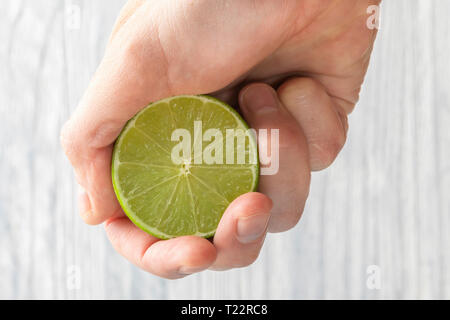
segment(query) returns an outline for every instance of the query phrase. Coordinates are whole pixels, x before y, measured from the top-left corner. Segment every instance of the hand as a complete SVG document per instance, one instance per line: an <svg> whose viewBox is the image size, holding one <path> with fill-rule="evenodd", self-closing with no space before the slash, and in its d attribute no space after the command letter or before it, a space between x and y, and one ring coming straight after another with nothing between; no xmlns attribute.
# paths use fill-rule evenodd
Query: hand
<svg viewBox="0 0 450 320"><path fill-rule="evenodd" d="M355 106L367 67L376 32L366 27L367 6L380 2L375 0L216 0L177 1L173 0L129 1L118 18L102 61L75 113L62 130L61 139L63 147L75 170L77 181L86 191L80 198L81 217L89 224L105 223L106 232L115 249L139 267L162 277L176 278L209 268L222 269L245 266L253 262L258 255L267 231L278 232L292 228L299 220L308 194L311 170L320 170L331 164L344 144L347 130L347 116ZM125 123L150 102L175 94L212 94L237 106L253 129L278 128L280 137L280 168L277 175L260 177L260 193L248 193L236 199L225 212L212 243L206 239L190 236L161 241L145 233L132 224L123 213L113 191L110 173L110 166L113 144Z"/></svg>

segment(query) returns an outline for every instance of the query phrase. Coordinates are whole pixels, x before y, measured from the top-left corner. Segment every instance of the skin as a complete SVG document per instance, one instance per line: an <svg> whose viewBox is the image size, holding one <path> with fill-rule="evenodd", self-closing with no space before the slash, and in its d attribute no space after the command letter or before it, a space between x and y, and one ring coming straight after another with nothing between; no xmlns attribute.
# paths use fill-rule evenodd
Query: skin
<svg viewBox="0 0 450 320"><path fill-rule="evenodd" d="M74 168L77 181L86 191L80 195L81 216L88 225L104 223L107 235L116 250L137 266L159 276L173 279L207 269L223 270L250 265L257 258L267 232L282 232L294 227L300 218L308 195L311 171L324 169L332 163L345 143L348 127L347 116L356 104L368 65L376 33L365 25L370 15L366 11L369 5L380 4L375 0L189 0L183 1L167 0L135 1L127 3L118 17L103 59L76 111L62 129L61 140L64 149ZM110 173L110 166L113 144L127 120L152 101L180 94L211 94L237 107L254 129L278 128L280 137L280 170L275 176L261 176L259 192L244 194L231 203L224 214L213 241L192 236L160 241L135 227L123 213L114 194Z"/></svg>

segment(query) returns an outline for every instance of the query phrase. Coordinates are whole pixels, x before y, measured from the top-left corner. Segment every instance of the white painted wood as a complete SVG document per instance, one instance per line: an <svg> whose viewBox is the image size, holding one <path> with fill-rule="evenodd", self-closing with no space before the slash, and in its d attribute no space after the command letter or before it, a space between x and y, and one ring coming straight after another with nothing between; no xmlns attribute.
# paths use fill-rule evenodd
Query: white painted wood
<svg viewBox="0 0 450 320"><path fill-rule="evenodd" d="M381 28L359 104L351 118L347 144L336 162L326 171L314 174L310 197L301 223L288 233L268 235L261 257L252 267L225 272L207 272L176 281L163 280L139 270L120 257L110 246L101 227L86 227L76 213L77 188L70 167L59 146L59 130L75 107L101 57L114 20L124 1L114 0L38 0L1 0L0 8L0 298L143 298L148 299L183 298L206 299L210 298L289 299L337 298L341 299L450 298L450 78L450 21L447 16L450 11L450 0L425 1L415 0L384 1ZM366 285L366 270L371 265L379 265L381 273L381 290L370 290ZM72 281L77 274L80 282Z"/></svg>

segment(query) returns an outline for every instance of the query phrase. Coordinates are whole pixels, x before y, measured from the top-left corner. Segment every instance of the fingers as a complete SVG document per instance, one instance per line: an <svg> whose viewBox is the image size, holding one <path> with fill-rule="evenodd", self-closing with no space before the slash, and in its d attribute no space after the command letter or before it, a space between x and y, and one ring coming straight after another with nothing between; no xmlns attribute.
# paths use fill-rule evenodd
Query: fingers
<svg viewBox="0 0 450 320"><path fill-rule="evenodd" d="M249 265L255 261L258 256L266 234L272 203L268 197L260 193L253 192L245 194L237 198L228 207L221 220L213 240L217 251L217 258L211 268L215 270L223 270L238 267L243 267Z"/></svg>
<svg viewBox="0 0 450 320"><path fill-rule="evenodd" d="M208 240L193 236L188 236L162 241L148 234L137 227L126 217L111 219L105 223L105 229L108 237L115 250L135 265L155 275L171 279L180 278L210 268L216 270L222 270L250 265L259 255L266 233L272 206L271 200L263 194L254 192L242 195L230 204L223 216L214 237L213 244Z"/></svg>
<svg viewBox="0 0 450 320"><path fill-rule="evenodd" d="M194 236L186 236L162 241L148 234L137 227L126 217L108 220L105 224L105 229L108 237L115 250L135 265L155 275L170 279L180 278L193 273L207 269L214 261L216 257L216 250L211 242L206 239Z"/></svg>
<svg viewBox="0 0 450 320"><path fill-rule="evenodd" d="M328 94L320 83L313 79L309 78L295 78L287 81L282 84L277 91L280 99L283 104L299 123L308 142L309 156L310 165L312 170L321 170L329 166L334 160L345 143L347 127L347 117Z"/></svg>
<svg viewBox="0 0 450 320"><path fill-rule="evenodd" d="M262 172L260 179L259 190L274 202L268 229L271 232L278 232L293 228L300 218L309 192L310 174L308 150L306 140L298 123L279 101L276 93L270 86L260 83L256 83L247 86L241 91L239 99L241 108L245 118L249 122L251 127L260 132L261 129L267 129L267 140L260 136L258 140L260 155L260 159L265 152L266 147L272 144L272 135L276 134L275 129L279 129L279 146L270 150L272 161L271 165L272 169L277 169L275 174L266 175ZM274 162L277 151L279 156L278 166Z"/></svg>
<svg viewBox="0 0 450 320"><path fill-rule="evenodd" d="M108 237L115 250L135 265L155 275L171 279L180 278L193 273L199 272L208 268L220 270L246 266L254 262L259 254L266 234L272 203L268 197L259 193L247 193L238 198L230 204L221 220L214 238L214 244L205 239L193 236L188 236L162 241L148 234L137 227L126 217L111 219L105 223L105 229Z"/></svg>

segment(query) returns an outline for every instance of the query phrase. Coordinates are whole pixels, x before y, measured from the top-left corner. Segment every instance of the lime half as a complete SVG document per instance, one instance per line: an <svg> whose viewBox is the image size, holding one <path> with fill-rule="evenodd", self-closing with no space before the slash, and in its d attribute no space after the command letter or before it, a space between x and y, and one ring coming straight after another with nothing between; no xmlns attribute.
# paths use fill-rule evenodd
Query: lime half
<svg viewBox="0 0 450 320"><path fill-rule="evenodd" d="M186 235L195 235L203 237L213 237L224 211L231 202L240 195L256 190L258 184L259 170L257 146L254 134L236 111L225 103L207 96L177 96L152 103L140 112L126 124L115 144L112 159L112 180L116 195L125 213L141 229L161 239L166 239Z"/></svg>

